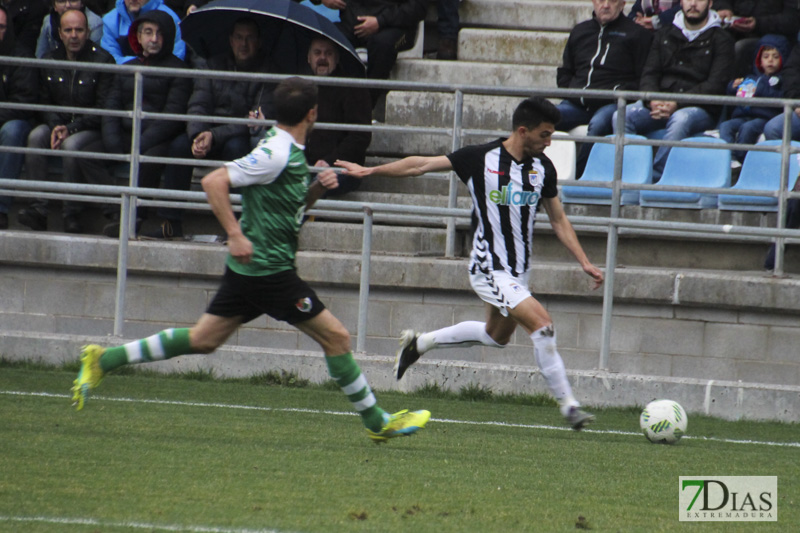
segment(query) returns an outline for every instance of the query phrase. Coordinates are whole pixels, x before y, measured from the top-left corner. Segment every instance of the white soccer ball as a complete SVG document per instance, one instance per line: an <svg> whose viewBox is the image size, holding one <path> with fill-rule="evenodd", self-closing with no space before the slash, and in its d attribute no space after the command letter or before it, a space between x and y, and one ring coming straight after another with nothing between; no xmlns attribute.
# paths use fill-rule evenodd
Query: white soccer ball
<svg viewBox="0 0 800 533"><path fill-rule="evenodd" d="M654 443L673 444L679 441L686 432L688 424L688 418L682 406L673 400L656 400L648 404L641 413L640 420L640 426L646 438Z"/></svg>

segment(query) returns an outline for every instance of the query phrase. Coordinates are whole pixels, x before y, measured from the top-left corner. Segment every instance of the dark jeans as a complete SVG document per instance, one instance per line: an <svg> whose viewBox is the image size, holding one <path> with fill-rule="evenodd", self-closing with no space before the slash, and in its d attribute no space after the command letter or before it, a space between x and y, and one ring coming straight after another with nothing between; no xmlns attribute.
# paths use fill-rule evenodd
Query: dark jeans
<svg viewBox="0 0 800 533"><path fill-rule="evenodd" d="M356 37L351 30L340 23L335 24L355 47L366 47L368 55L367 66L367 77L371 79L388 79L392 69L396 61L398 52L413 47L416 31L416 26L408 29L391 27L380 30L375 34L365 39ZM385 89L370 89L373 107L378 98L387 92Z"/></svg>
<svg viewBox="0 0 800 533"><path fill-rule="evenodd" d="M12 147L25 147L27 142L27 138L32 126L27 120L19 120L15 119L4 122L0 128L0 145ZM24 160L24 154L20 153L0 152L0 178L5 179L18 179L20 175ZM7 214L12 202L12 197L6 196L0 196L0 213Z"/></svg>
<svg viewBox="0 0 800 533"><path fill-rule="evenodd" d="M63 164L63 181L69 183L84 183L89 184L112 185L112 180L104 163L98 160L70 157L61 157ZM101 140L100 130L84 130L69 135L62 144L62 149L70 151L86 151L89 146ZM26 154L25 161L28 177L32 179L41 180L46 179L48 171L48 156L36 154ZM35 127L28 137L28 148L51 148L51 129L46 123ZM62 212L63 216L73 216L79 214L83 209L83 203L64 201ZM39 213L46 214L48 203L47 199L35 199L31 204Z"/></svg>
<svg viewBox="0 0 800 533"><path fill-rule="evenodd" d="M240 137L233 137L222 143L214 143L207 156L209 160L217 160L231 161L242 157L251 151L250 136L242 136ZM193 167L189 165L167 165L164 171L163 188L168 189L186 191L190 190L193 171ZM168 153L169 157L188 159L194 159L192 152L192 142L184 132L174 139L170 145ZM182 217L182 210L175 208L159 208L157 212L159 217L173 221L180 221Z"/></svg>
<svg viewBox="0 0 800 533"><path fill-rule="evenodd" d="M437 0L437 28L440 39L450 39L457 40L460 22L458 8L459 0Z"/></svg>

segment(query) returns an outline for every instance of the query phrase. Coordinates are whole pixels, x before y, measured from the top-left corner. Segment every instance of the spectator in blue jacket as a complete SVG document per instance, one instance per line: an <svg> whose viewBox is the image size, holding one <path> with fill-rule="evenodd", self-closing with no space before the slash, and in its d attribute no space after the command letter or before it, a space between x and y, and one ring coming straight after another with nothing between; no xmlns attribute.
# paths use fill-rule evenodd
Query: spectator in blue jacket
<svg viewBox="0 0 800 533"><path fill-rule="evenodd" d="M140 16L151 11L157 10L164 11L172 17L176 28L175 40L172 54L182 60L186 57L186 47L181 35L179 24L180 20L176 13L165 4L163 0L116 0L116 7L103 17L103 34L101 42L101 46L110 53L118 64L123 64L136 58L128 40L128 33L132 23Z"/></svg>
<svg viewBox="0 0 800 533"><path fill-rule="evenodd" d="M767 35L760 40L752 75L744 78L737 78L728 83L727 94L745 98L761 97L768 98L781 98L785 94L781 72L784 58L788 58L789 44L783 35ZM762 133L767 121L781 113L781 107L760 107L749 104L737 106L733 111L730 119L721 123L719 128L720 138L730 143L755 144ZM741 163L745 155L745 151L735 151L732 155Z"/></svg>

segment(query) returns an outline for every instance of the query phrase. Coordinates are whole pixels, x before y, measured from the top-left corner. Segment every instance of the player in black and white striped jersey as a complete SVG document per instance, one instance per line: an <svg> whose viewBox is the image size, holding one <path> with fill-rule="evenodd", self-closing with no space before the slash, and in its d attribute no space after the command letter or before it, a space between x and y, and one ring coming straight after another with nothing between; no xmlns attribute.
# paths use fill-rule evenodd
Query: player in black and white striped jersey
<svg viewBox="0 0 800 533"><path fill-rule="evenodd" d="M555 167L543 153L561 116L558 109L543 97L532 97L521 102L513 113L511 136L482 145L466 147L445 156L426 157L414 156L376 167L366 167L343 161L335 162L357 178L378 175L394 177L411 177L427 173L453 170L468 187L473 203L474 238L469 270L472 287L486 304L487 322L466 321L438 330L420 334L411 330L403 331L394 369L397 380L425 352L439 348L481 345L501 348L509 342L516 327L522 325L533 341L535 358L552 393L559 402L561 412L572 427L578 431L595 418L581 409L572 392L563 362L557 350L555 331L549 312L531 294L529 288L534 221L539 202L544 206L555 234L593 280L595 290L604 282L603 272L591 263L583 250L558 198Z"/></svg>

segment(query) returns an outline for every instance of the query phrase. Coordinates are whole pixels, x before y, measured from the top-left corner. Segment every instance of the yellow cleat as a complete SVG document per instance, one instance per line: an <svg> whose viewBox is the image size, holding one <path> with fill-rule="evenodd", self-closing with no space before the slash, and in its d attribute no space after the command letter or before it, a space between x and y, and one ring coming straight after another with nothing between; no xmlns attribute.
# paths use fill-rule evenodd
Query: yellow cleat
<svg viewBox="0 0 800 533"><path fill-rule="evenodd" d="M96 388L102 380L103 376L103 372L99 364L100 358L106 349L98 345L88 345L83 347L80 355L81 367L77 379L74 380L72 389L73 395L73 404L77 410L81 410L89 396L90 390Z"/></svg>
<svg viewBox="0 0 800 533"><path fill-rule="evenodd" d="M374 432L368 429L366 430L370 438L377 444L385 442L391 438L403 436L411 436L419 430L424 428L431 415L430 411L424 410L413 411L403 410L391 415L388 423L382 428L380 432Z"/></svg>

